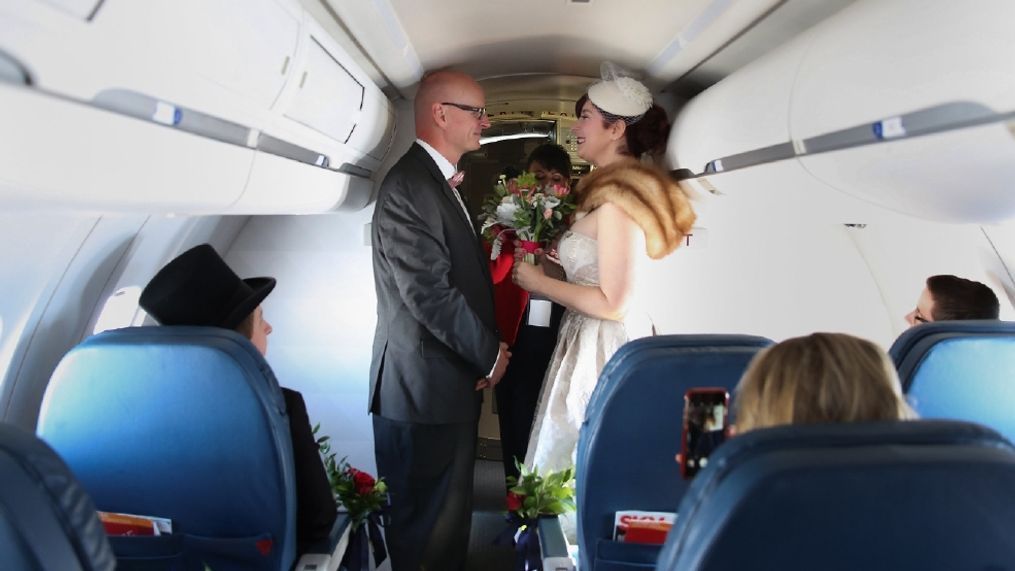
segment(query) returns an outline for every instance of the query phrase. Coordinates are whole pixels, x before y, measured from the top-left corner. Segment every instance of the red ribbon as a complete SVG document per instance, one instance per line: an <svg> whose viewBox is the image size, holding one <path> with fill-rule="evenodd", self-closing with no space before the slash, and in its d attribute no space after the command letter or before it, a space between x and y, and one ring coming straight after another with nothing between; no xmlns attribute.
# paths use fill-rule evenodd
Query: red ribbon
<svg viewBox="0 0 1015 571"><path fill-rule="evenodd" d="M501 335L501 340L510 346L514 344L529 297L528 292L516 285L510 278L514 260L514 245L508 241L504 241L499 257L489 262L492 280L494 285L495 316L497 325ZM488 255L491 250L490 244L484 244Z"/></svg>

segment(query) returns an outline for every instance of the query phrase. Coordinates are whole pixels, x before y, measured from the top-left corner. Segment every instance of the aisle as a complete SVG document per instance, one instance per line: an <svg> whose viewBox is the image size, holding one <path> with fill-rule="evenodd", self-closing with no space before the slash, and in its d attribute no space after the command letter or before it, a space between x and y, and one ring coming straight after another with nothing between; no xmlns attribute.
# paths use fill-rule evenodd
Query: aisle
<svg viewBox="0 0 1015 571"><path fill-rule="evenodd" d="M513 551L510 546L497 546L492 544L495 537L505 529L505 490L503 467L499 461L476 459L472 525L467 566L467 571L512 571Z"/></svg>

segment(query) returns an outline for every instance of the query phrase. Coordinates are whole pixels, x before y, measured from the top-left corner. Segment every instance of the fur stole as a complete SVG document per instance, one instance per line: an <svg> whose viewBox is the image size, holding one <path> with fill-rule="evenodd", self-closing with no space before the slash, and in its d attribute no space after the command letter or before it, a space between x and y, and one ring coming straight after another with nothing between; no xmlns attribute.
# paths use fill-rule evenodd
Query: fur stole
<svg viewBox="0 0 1015 571"><path fill-rule="evenodd" d="M589 212L609 201L619 207L638 224L645 234L647 255L653 259L660 259L675 250L691 230L696 217L687 197L676 182L663 170L632 160L626 160L601 168L595 169L581 180L577 188L578 210Z"/></svg>

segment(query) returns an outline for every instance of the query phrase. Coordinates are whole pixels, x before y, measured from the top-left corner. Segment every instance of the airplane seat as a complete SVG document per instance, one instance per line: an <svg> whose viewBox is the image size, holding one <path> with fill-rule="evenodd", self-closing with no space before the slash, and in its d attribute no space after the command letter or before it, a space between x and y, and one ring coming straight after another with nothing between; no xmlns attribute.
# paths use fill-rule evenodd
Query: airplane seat
<svg viewBox="0 0 1015 571"><path fill-rule="evenodd" d="M58 365L45 393L37 431L66 461L100 510L170 518L174 532L160 537L110 537L121 569L174 569L185 568L290 570L295 558L295 484L291 441L284 399L272 371L255 347L244 337L232 331L210 327L158 326L115 329L89 338L71 350Z"/></svg>
<svg viewBox="0 0 1015 571"><path fill-rule="evenodd" d="M1015 440L1015 396L1015 381L1011 378L1015 367L1015 322L984 320L980 321L948 321L923 324L906 330L893 344L889 353L898 370L903 389L909 402L922 418L945 418L976 422L993 428L1009 439Z"/></svg>
<svg viewBox="0 0 1015 571"><path fill-rule="evenodd" d="M664 335L634 340L622 347L608 362L591 397L579 438L576 466L578 529L580 569L594 571L615 571L654 568L660 546L614 542L613 538L615 511L626 510L674 512L687 485L674 458L680 450L684 394L694 387L722 387L732 392L752 357L773 342L765 338L742 335Z"/></svg>
<svg viewBox="0 0 1015 571"><path fill-rule="evenodd" d="M4 561L2 568L9 571L44 571L56 569L63 571L113 571L117 565L93 503L78 483L67 466L50 447L30 433L8 424L0 424L0 552Z"/></svg>
<svg viewBox="0 0 1015 571"><path fill-rule="evenodd" d="M698 473L680 504L680 515L663 548L657 569L661 571L685 570L764 569L798 570L1007 569L1015 559L1015 544L1009 538L1015 522L1015 504L1005 500L1015 494L1015 447L988 427L957 421L901 421L897 422L800 425L760 429L737 436L715 451L708 466Z"/></svg>

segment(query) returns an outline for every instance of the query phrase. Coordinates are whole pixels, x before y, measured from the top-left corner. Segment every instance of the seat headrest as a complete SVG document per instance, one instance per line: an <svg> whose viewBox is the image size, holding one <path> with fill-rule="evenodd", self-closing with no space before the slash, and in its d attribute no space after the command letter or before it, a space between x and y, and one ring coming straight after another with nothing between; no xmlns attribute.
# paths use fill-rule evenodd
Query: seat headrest
<svg viewBox="0 0 1015 571"><path fill-rule="evenodd" d="M270 367L249 340L233 331L214 327L159 326L118 329L91 337L72 349L59 364L47 386L37 431L67 461L100 510L170 518L189 535L214 538L272 536L271 560L291 561L295 552L295 483L291 440L284 397Z"/></svg>
<svg viewBox="0 0 1015 571"><path fill-rule="evenodd" d="M803 569L989 568L992 563L1015 561L1015 547L1008 538L1015 521L1015 507L1000 499L1015 495L1015 448L996 432L983 426L953 421L906 421L900 422L788 426L752 431L732 439L714 453L707 468L699 472L680 505L678 520L659 559L659 570L749 568L763 561L766 568Z"/></svg>
<svg viewBox="0 0 1015 571"><path fill-rule="evenodd" d="M615 511L622 510L673 512L687 485L673 457L680 449L684 395L689 389L699 387L722 387L732 391L749 362L758 351L772 344L767 338L739 335L665 335L634 340L620 348L605 366L591 398L579 436L576 467L579 542L583 568L591 568L598 541L612 538Z"/></svg>
<svg viewBox="0 0 1015 571"><path fill-rule="evenodd" d="M911 328L902 334L892 346L890 354L898 369L901 382L908 401L922 418L945 418L971 421L990 426L1009 438L1015 438L1015 416L1011 412L1015 406L1015 384L1012 380L1012 373L1015 369L1015 322L987 321L934 322Z"/></svg>
<svg viewBox="0 0 1015 571"><path fill-rule="evenodd" d="M112 571L117 565L91 499L79 485L66 465L50 447L30 433L8 424L0 424L0 519L4 524L0 532L0 552L5 560L4 569L50 569L96 571Z"/></svg>
<svg viewBox="0 0 1015 571"><path fill-rule="evenodd" d="M889 350L889 354L898 371L905 391L910 385L913 375L926 355L929 348L942 341L950 339L969 339L999 337L1005 338L1015 336L1015 322L992 320L965 320L961 321L943 321L927 323L912 327L903 332L893 343Z"/></svg>

